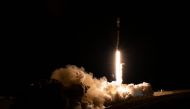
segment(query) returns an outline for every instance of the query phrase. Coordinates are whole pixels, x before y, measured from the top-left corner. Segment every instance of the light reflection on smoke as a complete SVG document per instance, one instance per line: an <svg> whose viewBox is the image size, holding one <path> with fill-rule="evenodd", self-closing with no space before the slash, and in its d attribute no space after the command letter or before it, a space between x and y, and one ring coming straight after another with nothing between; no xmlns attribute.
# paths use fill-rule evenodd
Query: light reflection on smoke
<svg viewBox="0 0 190 109"><path fill-rule="evenodd" d="M113 102L121 100L126 100L130 97L147 96L152 96L153 94L153 92L150 84L145 82L136 85L134 84L119 84L114 81L109 83L105 77L103 77L99 79L95 78L92 73L89 73L85 72L84 68L78 68L77 66L71 65L69 65L65 67L67 68L61 68L54 71L51 77L51 79L54 79L62 83L63 87L67 89L68 88L75 87L74 85L78 85L77 84L82 87L83 87L83 93L81 96L81 100L80 98L80 96L76 94L76 97L73 97L73 99L76 99L81 101L76 101L81 103L75 107L80 108L97 109L101 109L105 108L104 104ZM78 93L77 88L74 92L74 93ZM82 107L80 106L79 105L82 105ZM75 88L73 88L74 91Z"/></svg>

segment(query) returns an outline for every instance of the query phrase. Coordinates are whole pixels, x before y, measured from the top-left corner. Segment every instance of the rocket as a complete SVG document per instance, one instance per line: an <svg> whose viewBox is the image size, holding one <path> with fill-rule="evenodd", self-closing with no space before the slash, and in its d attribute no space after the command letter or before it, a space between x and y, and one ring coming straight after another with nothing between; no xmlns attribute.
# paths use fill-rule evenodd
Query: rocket
<svg viewBox="0 0 190 109"><path fill-rule="evenodd" d="M117 44L116 42L117 46L116 44L116 50L118 50L119 46L119 42L120 30L119 32L120 26L120 19L121 18L117 17L117 22L116 20L117 26Z"/></svg>
<svg viewBox="0 0 190 109"><path fill-rule="evenodd" d="M120 18L118 16L116 21L117 25L117 35L116 38L117 36L116 42L117 40L116 45L116 52L119 51L119 43L120 29ZM116 78L116 74L112 74L112 77L115 78ZM117 55L118 55L118 54L117 53ZM118 69L118 68L117 67L117 69Z"/></svg>

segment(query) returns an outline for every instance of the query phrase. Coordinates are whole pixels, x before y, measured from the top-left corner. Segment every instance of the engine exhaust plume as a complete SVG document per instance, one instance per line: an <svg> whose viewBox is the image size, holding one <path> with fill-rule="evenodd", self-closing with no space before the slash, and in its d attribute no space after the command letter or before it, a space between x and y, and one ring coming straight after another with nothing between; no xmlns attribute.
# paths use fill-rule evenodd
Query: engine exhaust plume
<svg viewBox="0 0 190 109"><path fill-rule="evenodd" d="M122 82L122 68L121 59L121 55L119 50L116 50L115 55L115 68L116 82L117 84L121 84Z"/></svg>

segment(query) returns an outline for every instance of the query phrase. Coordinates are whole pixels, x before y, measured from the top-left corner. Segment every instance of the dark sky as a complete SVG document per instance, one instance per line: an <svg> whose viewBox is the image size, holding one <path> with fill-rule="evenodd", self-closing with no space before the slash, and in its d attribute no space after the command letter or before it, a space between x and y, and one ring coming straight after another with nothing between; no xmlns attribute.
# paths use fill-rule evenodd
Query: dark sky
<svg viewBox="0 0 190 109"><path fill-rule="evenodd" d="M1 88L3 93L13 94L14 90L21 89L30 82L41 79L49 79L51 72L57 68L63 67L68 64L82 66L89 72L93 72L96 77L106 76L110 82L113 79L110 74L114 71L113 64L113 59L116 46L116 18L118 15L121 19L121 28L120 43L119 47L121 50L124 63L124 83L139 83L145 81L150 82L155 89L158 88L174 89L181 88L190 88L190 80L188 76L189 69L188 68L188 49L189 42L188 37L188 20L185 7L181 6L168 4L162 5L157 4L147 5L146 3L140 4L142 3L135 4L114 2L112 3L102 2L72 1L50 0L43 6L38 5L36 9L33 7L29 12L23 9L10 20L5 20L5 25L3 31L5 32L5 36L2 40L1 59L2 68L1 75Z"/></svg>

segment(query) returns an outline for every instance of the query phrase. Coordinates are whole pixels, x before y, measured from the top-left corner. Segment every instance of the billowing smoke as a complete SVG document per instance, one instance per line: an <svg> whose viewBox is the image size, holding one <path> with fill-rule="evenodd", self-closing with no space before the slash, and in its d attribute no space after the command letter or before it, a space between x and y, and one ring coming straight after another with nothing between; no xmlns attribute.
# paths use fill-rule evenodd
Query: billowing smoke
<svg viewBox="0 0 190 109"><path fill-rule="evenodd" d="M99 79L95 78L92 73L89 73L85 72L84 68L79 68L73 65L69 65L65 67L67 68L61 68L54 71L51 77L51 78L60 82L64 88L65 89L71 89L70 92L72 92L72 97L69 98L73 99L69 102L73 103L72 100L76 102L78 102L75 108L80 109L80 108L89 109L101 109L105 108L105 104L108 104L117 101L122 100L126 100L131 97L144 96L152 96L153 92L150 84L145 82L136 85L132 84L118 84L114 81L112 82L108 82L105 76ZM79 94L77 95L76 93L80 93L80 91L72 87L78 87L76 86L81 86L82 91L81 95Z"/></svg>

